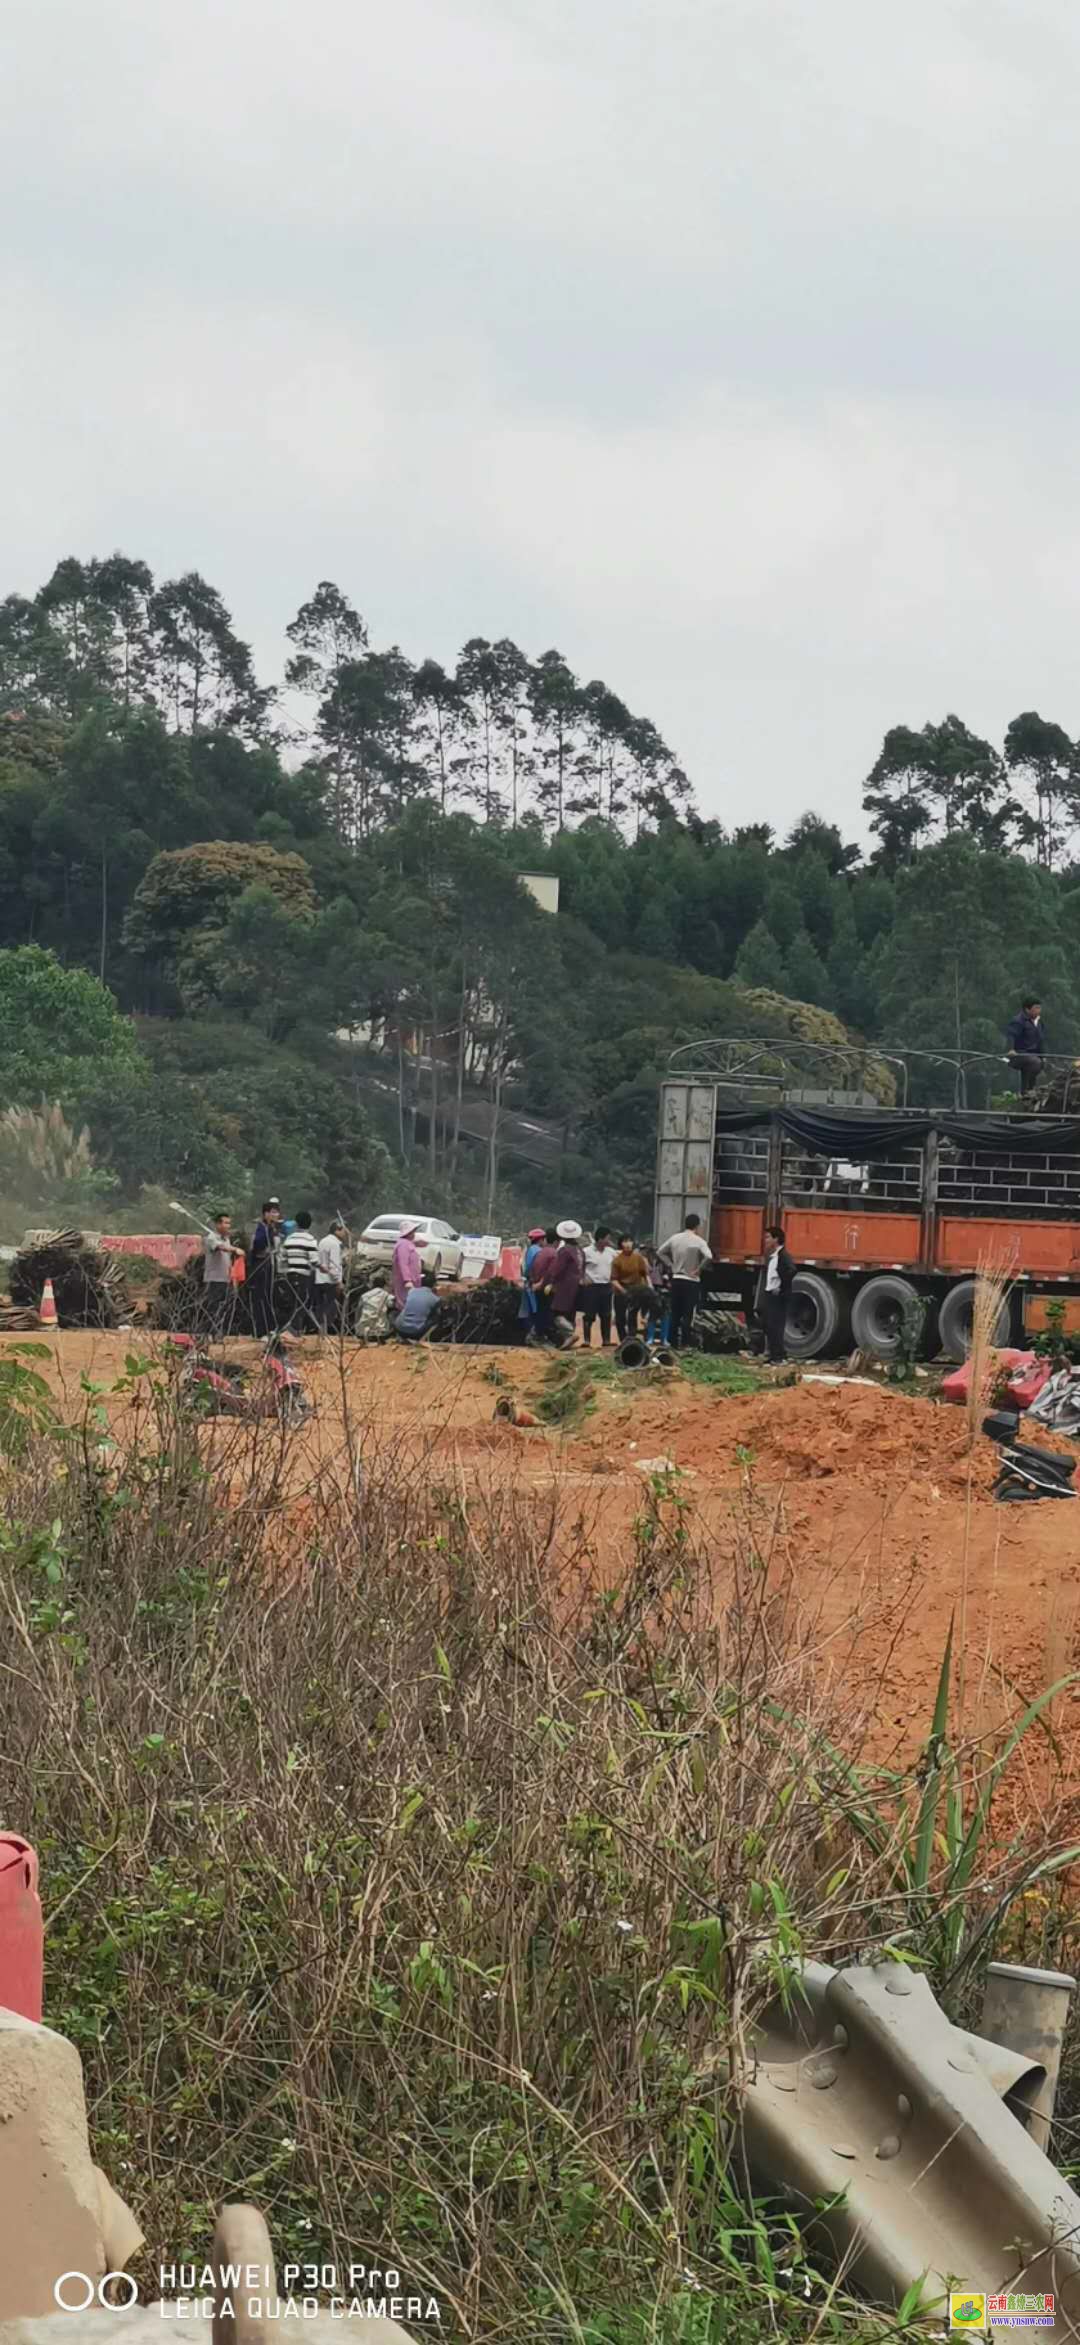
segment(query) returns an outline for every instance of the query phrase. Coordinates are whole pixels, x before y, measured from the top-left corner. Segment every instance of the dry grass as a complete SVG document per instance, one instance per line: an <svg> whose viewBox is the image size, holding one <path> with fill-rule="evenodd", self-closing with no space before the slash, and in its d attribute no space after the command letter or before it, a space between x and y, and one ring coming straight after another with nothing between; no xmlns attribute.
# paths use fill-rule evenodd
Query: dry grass
<svg viewBox="0 0 1080 2345"><path fill-rule="evenodd" d="M994 1385L1001 1324L1006 1313L1011 1289L1011 1273L1002 1263L989 1256L980 1261L975 1282L971 1343L969 1353L970 1377L967 1399L968 1449L974 1448Z"/></svg>
<svg viewBox="0 0 1080 2345"><path fill-rule="evenodd" d="M180 2257L208 2238L213 2206L226 2195L262 2202L281 2257L396 2264L468 2339L553 2339L753 2340L765 2315L753 2225L732 2206L738 2095L755 2019L808 1955L840 1963L892 1939L917 1952L925 1913L949 1908L947 1885L913 1900L898 1860L923 1792L917 1777L868 1788L845 1764L882 1689L838 1680L797 1598L778 1521L752 1497L725 1553L697 1544L678 1476L648 1485L616 1585L598 1583L586 1522L556 1548L558 1497L424 1484L365 1437L364 1473L325 1478L297 1504L282 1487L283 1450L264 1428L232 1427L213 1452L152 1380L135 1394L136 1442L120 1462L103 1465L92 1416L63 1454L39 1437L5 1477L0 1525L0 1756L4 1811L39 1844L48 1912L48 2015L83 2051L96 2150L138 2212L155 2259ZM975 1918L1006 1896L1013 1852L979 1866ZM791 2303L770 2295L767 2318L792 2332L815 2317L793 2282ZM686 2328L685 2267L702 2279L705 2301ZM876 1847L859 1817L874 1796L888 1832Z"/></svg>

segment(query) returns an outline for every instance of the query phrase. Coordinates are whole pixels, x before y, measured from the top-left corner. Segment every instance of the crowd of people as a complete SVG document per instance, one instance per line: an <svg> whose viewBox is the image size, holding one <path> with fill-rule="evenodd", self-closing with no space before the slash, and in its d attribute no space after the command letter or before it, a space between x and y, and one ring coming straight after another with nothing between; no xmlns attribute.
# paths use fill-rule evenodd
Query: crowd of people
<svg viewBox="0 0 1080 2345"><path fill-rule="evenodd" d="M225 1334L234 1325L237 1286L244 1284L253 1333L265 1339L276 1333L333 1335L343 1326L349 1233L343 1219L332 1217L321 1237L315 1235L312 1213L300 1209L292 1219L284 1217L279 1197L264 1200L248 1246L234 1236L230 1214L217 1213L203 1240L203 1281L206 1317L212 1334ZM433 1274L425 1269L415 1241L418 1223L401 1224L387 1281L377 1281L361 1301L358 1331L371 1339L396 1332L404 1341L418 1341L429 1333L439 1307Z"/></svg>
<svg viewBox="0 0 1080 2345"><path fill-rule="evenodd" d="M691 1213L681 1231L658 1247L637 1241L630 1232L615 1235L602 1223L589 1235L573 1220L529 1231L524 1251L521 1317L527 1326L526 1342L569 1348L579 1342L591 1349L596 1328L600 1349L642 1334L649 1342L659 1339L679 1351L690 1343L703 1270L713 1257L700 1232L700 1217Z"/></svg>
<svg viewBox="0 0 1080 2345"><path fill-rule="evenodd" d="M594 1328L601 1349L638 1336L682 1350L691 1344L704 1271L713 1258L697 1214L689 1213L682 1228L657 1247L599 1224L588 1234L575 1219L529 1230L523 1246L521 1320L529 1345L592 1349ZM207 1316L213 1333L226 1333L233 1321L236 1286L245 1281L253 1331L265 1339L276 1333L331 1335L343 1327L348 1230L337 1216L317 1238L308 1211L286 1220L277 1197L264 1202L248 1248L234 1238L229 1213L220 1212L205 1234L203 1272ZM374 1279L360 1300L355 1331L363 1340L421 1342L433 1333L441 1309L434 1273L425 1267L416 1240L419 1223L406 1221L399 1226L389 1274ZM765 1257L757 1289L756 1312L771 1361L782 1361L788 1298L796 1270L778 1224L765 1231Z"/></svg>
<svg viewBox="0 0 1080 2345"><path fill-rule="evenodd" d="M237 1286L245 1284L253 1332L264 1339L279 1332L328 1334L338 1330L345 1287L345 1246L348 1234L341 1219L331 1219L322 1237L315 1237L312 1213L302 1210L287 1220L277 1197L263 1203L248 1247L235 1238L229 1213L218 1212L203 1241L203 1281L206 1313L212 1333L226 1333L234 1321Z"/></svg>

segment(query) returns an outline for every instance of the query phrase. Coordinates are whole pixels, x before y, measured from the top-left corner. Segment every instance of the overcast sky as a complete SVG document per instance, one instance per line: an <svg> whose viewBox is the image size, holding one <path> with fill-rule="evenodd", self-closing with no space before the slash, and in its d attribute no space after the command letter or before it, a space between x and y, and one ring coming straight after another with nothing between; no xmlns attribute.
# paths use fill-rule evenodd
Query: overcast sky
<svg viewBox="0 0 1080 2345"><path fill-rule="evenodd" d="M1080 15L1069 0L387 0L9 0L0 22L0 426L3 460L0 591L35 589L61 554L138 553L163 577L196 566L219 587L267 677L280 674L283 626L320 577L334 577L368 616L374 639L450 660L469 634L512 635L533 655L553 644L656 722L691 773L702 809L726 822L791 819L811 804L857 827L860 785L888 724L957 712L991 736L1028 706L1080 733L1080 487L1077 422Z"/></svg>

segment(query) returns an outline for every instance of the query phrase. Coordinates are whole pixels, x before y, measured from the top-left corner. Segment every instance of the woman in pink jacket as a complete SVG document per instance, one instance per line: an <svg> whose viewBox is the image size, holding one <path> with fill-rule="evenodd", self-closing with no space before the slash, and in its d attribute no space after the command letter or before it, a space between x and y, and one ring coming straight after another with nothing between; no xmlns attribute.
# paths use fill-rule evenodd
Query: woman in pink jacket
<svg viewBox="0 0 1080 2345"><path fill-rule="evenodd" d="M411 1289L422 1283L422 1264L420 1255L414 1241L417 1224L413 1222L402 1223L394 1249L392 1269L394 1297L396 1308L400 1312Z"/></svg>

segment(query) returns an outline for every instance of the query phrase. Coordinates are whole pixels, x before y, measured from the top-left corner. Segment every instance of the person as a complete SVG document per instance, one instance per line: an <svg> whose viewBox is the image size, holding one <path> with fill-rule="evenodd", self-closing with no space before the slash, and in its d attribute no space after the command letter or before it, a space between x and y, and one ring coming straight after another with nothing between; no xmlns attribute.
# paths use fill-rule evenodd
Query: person
<svg viewBox="0 0 1080 2345"><path fill-rule="evenodd" d="M548 1290L553 1336L561 1349L572 1348L575 1342L574 1324L578 1305L578 1296L584 1273L584 1256L581 1243L583 1232L579 1223L569 1218L555 1225L559 1243L548 1281Z"/></svg>
<svg viewBox="0 0 1080 2345"><path fill-rule="evenodd" d="M415 1221L402 1221L393 1254L392 1271L394 1301L399 1312L403 1309L409 1291L421 1284L422 1274L421 1258L415 1243L415 1236L418 1225Z"/></svg>
<svg viewBox="0 0 1080 2345"><path fill-rule="evenodd" d="M701 1272L704 1265L712 1260L711 1250L700 1234L700 1216L693 1213L687 1215L683 1229L667 1240L657 1250L659 1259L670 1264L672 1274L671 1289L671 1343L674 1350L685 1349L690 1341L695 1310L700 1297Z"/></svg>
<svg viewBox="0 0 1080 2345"><path fill-rule="evenodd" d="M250 1308L254 1334L265 1339L273 1332L275 1321L274 1286L277 1250L280 1242L280 1207L275 1199L267 1199L262 1205L253 1233L248 1265L248 1277Z"/></svg>
<svg viewBox="0 0 1080 2345"><path fill-rule="evenodd" d="M611 1277L616 1252L610 1241L610 1232L605 1225L597 1225L591 1244L586 1244L583 1251L584 1279L580 1300L585 1348L592 1348L592 1327L599 1319L601 1335L601 1349L611 1344L613 1286Z"/></svg>
<svg viewBox="0 0 1080 2345"><path fill-rule="evenodd" d="M204 1235L204 1290L209 1327L212 1334L220 1334L231 1319L234 1296L232 1279L233 1261L238 1250L231 1235L231 1219L227 1212L218 1212L214 1218L213 1227Z"/></svg>
<svg viewBox="0 0 1080 2345"><path fill-rule="evenodd" d="M286 1316L284 1324L302 1329L317 1326L313 1306L313 1284L318 1255L318 1244L312 1231L312 1214L308 1211L298 1211L291 1232L285 1237L281 1250L282 1283L284 1291L282 1299Z"/></svg>
<svg viewBox="0 0 1080 2345"><path fill-rule="evenodd" d="M425 1340L441 1307L437 1292L435 1273L424 1268L420 1285L410 1288L403 1307L394 1320L395 1333L403 1340L416 1343Z"/></svg>
<svg viewBox="0 0 1080 2345"><path fill-rule="evenodd" d="M786 1246L782 1224L765 1226L765 1259L758 1282L755 1310L765 1332L768 1361L773 1364L780 1364L785 1358L785 1334L788 1300L795 1274L795 1264Z"/></svg>
<svg viewBox="0 0 1080 2345"><path fill-rule="evenodd" d="M631 1306L630 1295L648 1284L648 1265L632 1236L626 1234L619 1236L618 1247L613 1260L611 1275L617 1331L620 1341L637 1332L637 1316L640 1300Z"/></svg>
<svg viewBox="0 0 1080 2345"><path fill-rule="evenodd" d="M1035 1086L1043 1070L1045 1050L1041 1019L1041 1004L1036 996L1023 997L1021 1009L1010 1021L1007 1030L1008 1058L1006 1063L1019 1069L1021 1097L1025 1097Z"/></svg>
<svg viewBox="0 0 1080 2345"><path fill-rule="evenodd" d="M549 1281L560 1248L556 1228L551 1226L544 1230L542 1243L537 1245L529 1273L530 1285L536 1300L534 1323L526 1338L529 1343L540 1344L549 1341L552 1333L552 1315L550 1302Z"/></svg>
<svg viewBox="0 0 1080 2345"><path fill-rule="evenodd" d="M537 1227L528 1232L522 1256L522 1299L518 1314L519 1321L525 1325L526 1342L531 1339L536 1324L537 1298L531 1283L532 1266L543 1242L545 1234L542 1228Z"/></svg>
<svg viewBox="0 0 1080 2345"><path fill-rule="evenodd" d="M388 1340L395 1311L394 1300L383 1273L375 1273L361 1300L357 1321L357 1334L363 1343L381 1343Z"/></svg>
<svg viewBox="0 0 1080 2345"><path fill-rule="evenodd" d="M659 1340L666 1344L670 1336L670 1299L671 1277L668 1265L661 1260L655 1248L650 1245L645 1248L651 1299L648 1309L645 1333L648 1341Z"/></svg>
<svg viewBox="0 0 1080 2345"><path fill-rule="evenodd" d="M344 1223L335 1217L318 1245L314 1280L313 1307L323 1335L339 1331L341 1306L344 1298L344 1272L343 1241L347 1234Z"/></svg>

